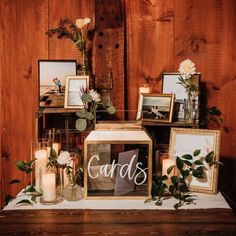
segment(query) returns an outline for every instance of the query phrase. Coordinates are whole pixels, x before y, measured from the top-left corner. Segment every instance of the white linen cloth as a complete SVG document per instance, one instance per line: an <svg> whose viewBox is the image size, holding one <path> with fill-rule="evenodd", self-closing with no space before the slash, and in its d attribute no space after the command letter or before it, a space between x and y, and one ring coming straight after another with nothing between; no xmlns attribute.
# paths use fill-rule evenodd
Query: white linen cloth
<svg viewBox="0 0 236 236"><path fill-rule="evenodd" d="M107 210L113 209L120 210L118 209L131 210L135 209L140 210L174 210L173 205L178 202L176 199L172 198L163 201L162 206L156 206L154 202L144 203L144 200L84 200L84 199L77 201L69 201L65 200L57 204L53 205L43 205L38 202L32 206L28 205L22 205L20 206L14 205L18 202L23 199L27 199L28 196L24 195L23 196L19 194L20 196L15 199L8 204L3 210L23 210L28 209L26 210L33 209L31 210L40 209L97 209L102 210L100 209ZM215 208L230 209L230 208L226 201L220 192L215 195L211 194L193 193L193 195L197 195L194 198L194 204L186 205L186 204L179 209L206 209Z"/></svg>

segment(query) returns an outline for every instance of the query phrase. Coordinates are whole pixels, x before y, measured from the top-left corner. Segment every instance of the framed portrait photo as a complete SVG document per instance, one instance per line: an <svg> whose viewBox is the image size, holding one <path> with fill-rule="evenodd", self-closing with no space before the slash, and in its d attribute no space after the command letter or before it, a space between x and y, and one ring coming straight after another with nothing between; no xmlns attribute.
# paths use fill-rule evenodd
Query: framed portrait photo
<svg viewBox="0 0 236 236"><path fill-rule="evenodd" d="M39 60L38 63L39 90L39 107L49 108L52 107L64 107L65 87L66 80L66 76L75 76L76 74L76 64L77 66L76 60Z"/></svg>
<svg viewBox="0 0 236 236"><path fill-rule="evenodd" d="M213 193L213 194L217 193L218 173L218 165L214 165L210 166L205 162L205 156L211 152L214 152L213 161L218 161L220 153L220 131L218 130L197 129L185 128L172 128L170 136L169 155L175 162L177 157L177 156L181 158L184 154L189 154L193 156L193 160L187 160L194 164L196 160L202 161L204 170L205 178L197 178L193 176L187 179L189 186L190 191L200 192L207 193ZM193 154L195 150L200 150L200 154L196 158Z"/></svg>
<svg viewBox="0 0 236 236"><path fill-rule="evenodd" d="M82 91L89 87L89 76L67 76L66 79L65 97L64 106L66 108L83 108L83 103L81 99L82 93Z"/></svg>
<svg viewBox="0 0 236 236"><path fill-rule="evenodd" d="M174 114L173 116L174 120L181 121L185 120L184 119L184 101L187 97L187 94L184 88L179 82L180 73L163 73L162 86L162 93L165 94L175 94ZM200 84L200 73L196 73L192 76L191 80L192 79L194 85L199 88ZM198 116L199 110L199 98L200 97L196 96L195 107L196 112L195 112L197 117ZM198 119L198 117L195 118Z"/></svg>
<svg viewBox="0 0 236 236"><path fill-rule="evenodd" d="M164 122L168 123L172 122L173 111L174 101L174 94L140 94L139 104L138 105L137 120L142 118L143 121L158 122Z"/></svg>

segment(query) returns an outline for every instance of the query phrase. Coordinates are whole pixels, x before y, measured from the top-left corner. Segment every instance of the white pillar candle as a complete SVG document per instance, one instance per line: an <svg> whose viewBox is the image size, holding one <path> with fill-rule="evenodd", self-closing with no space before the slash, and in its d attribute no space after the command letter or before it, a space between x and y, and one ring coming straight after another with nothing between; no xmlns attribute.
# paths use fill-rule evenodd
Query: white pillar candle
<svg viewBox="0 0 236 236"><path fill-rule="evenodd" d="M145 93L150 93L150 88L148 87L139 87L139 92L140 94Z"/></svg>
<svg viewBox="0 0 236 236"><path fill-rule="evenodd" d="M167 175L168 177L167 171L170 166L175 165L175 164L174 160L170 159L164 159L162 163L162 175ZM174 170L173 169L169 176L173 176L173 174Z"/></svg>
<svg viewBox="0 0 236 236"><path fill-rule="evenodd" d="M40 191L40 170L42 174L43 173L44 173L46 169L48 161L47 150L42 150L44 149L35 151L35 159L36 157L35 166L35 186L37 191Z"/></svg>
<svg viewBox="0 0 236 236"><path fill-rule="evenodd" d="M55 151L58 156L60 149L60 143L52 143L52 147Z"/></svg>
<svg viewBox="0 0 236 236"><path fill-rule="evenodd" d="M55 173L46 173L42 174L42 184L43 196L43 200L46 201L52 201L56 200L56 180Z"/></svg>

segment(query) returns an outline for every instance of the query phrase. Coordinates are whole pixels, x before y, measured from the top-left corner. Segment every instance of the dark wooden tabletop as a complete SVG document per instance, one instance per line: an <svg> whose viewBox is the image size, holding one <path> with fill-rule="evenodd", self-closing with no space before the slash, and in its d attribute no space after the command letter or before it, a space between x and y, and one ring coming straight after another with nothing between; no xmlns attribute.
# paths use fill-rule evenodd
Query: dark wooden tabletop
<svg viewBox="0 0 236 236"><path fill-rule="evenodd" d="M180 210L177 211L173 210L18 210L2 211L0 215L0 236L11 235L236 235L236 216L231 210L227 209L190 210Z"/></svg>

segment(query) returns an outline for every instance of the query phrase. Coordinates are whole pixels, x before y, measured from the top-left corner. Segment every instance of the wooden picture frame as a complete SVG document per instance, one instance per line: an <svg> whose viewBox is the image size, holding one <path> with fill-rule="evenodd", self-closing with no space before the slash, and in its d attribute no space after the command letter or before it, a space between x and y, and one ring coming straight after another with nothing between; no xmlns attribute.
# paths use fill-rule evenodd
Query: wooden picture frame
<svg viewBox="0 0 236 236"><path fill-rule="evenodd" d="M162 85L162 93L165 94L175 94L174 114L173 116L174 120L181 121L185 120L184 119L184 100L188 97L184 88L179 82L180 73L174 72L169 73L165 72L164 74L163 72ZM198 72L192 76L192 80L195 86L196 85L199 89L200 87L200 78L201 74ZM199 107L200 105L199 100L199 96L196 97L195 106L195 114L196 118L194 119L198 120L199 118Z"/></svg>
<svg viewBox="0 0 236 236"><path fill-rule="evenodd" d="M209 152L214 151L214 161L218 161L220 153L220 130L195 129L187 128L172 128L170 136L169 153L169 157L176 161L176 157L178 156L180 157L185 154L190 154L192 155L195 150L200 149L201 151L200 156L206 156ZM210 168L207 163L203 160L205 171L207 178L203 179L198 179L194 177L189 181L189 187L190 191L201 192L206 193L210 193L214 194L217 193L218 173L218 166L213 164Z"/></svg>
<svg viewBox="0 0 236 236"><path fill-rule="evenodd" d="M65 97L64 104L64 108L83 108L84 106L84 105L81 99L82 91L89 87L89 76L67 76L66 79Z"/></svg>
<svg viewBox="0 0 236 236"><path fill-rule="evenodd" d="M64 107L65 86L66 80L66 76L70 75L71 76L76 76L76 70L77 64L76 60L38 60L38 71L39 93L39 107L46 108Z"/></svg>
<svg viewBox="0 0 236 236"><path fill-rule="evenodd" d="M138 105L137 120L142 118L143 121L155 122L170 123L172 122L174 104L175 96L174 94L151 94L147 93L149 94L140 94L139 104Z"/></svg>

